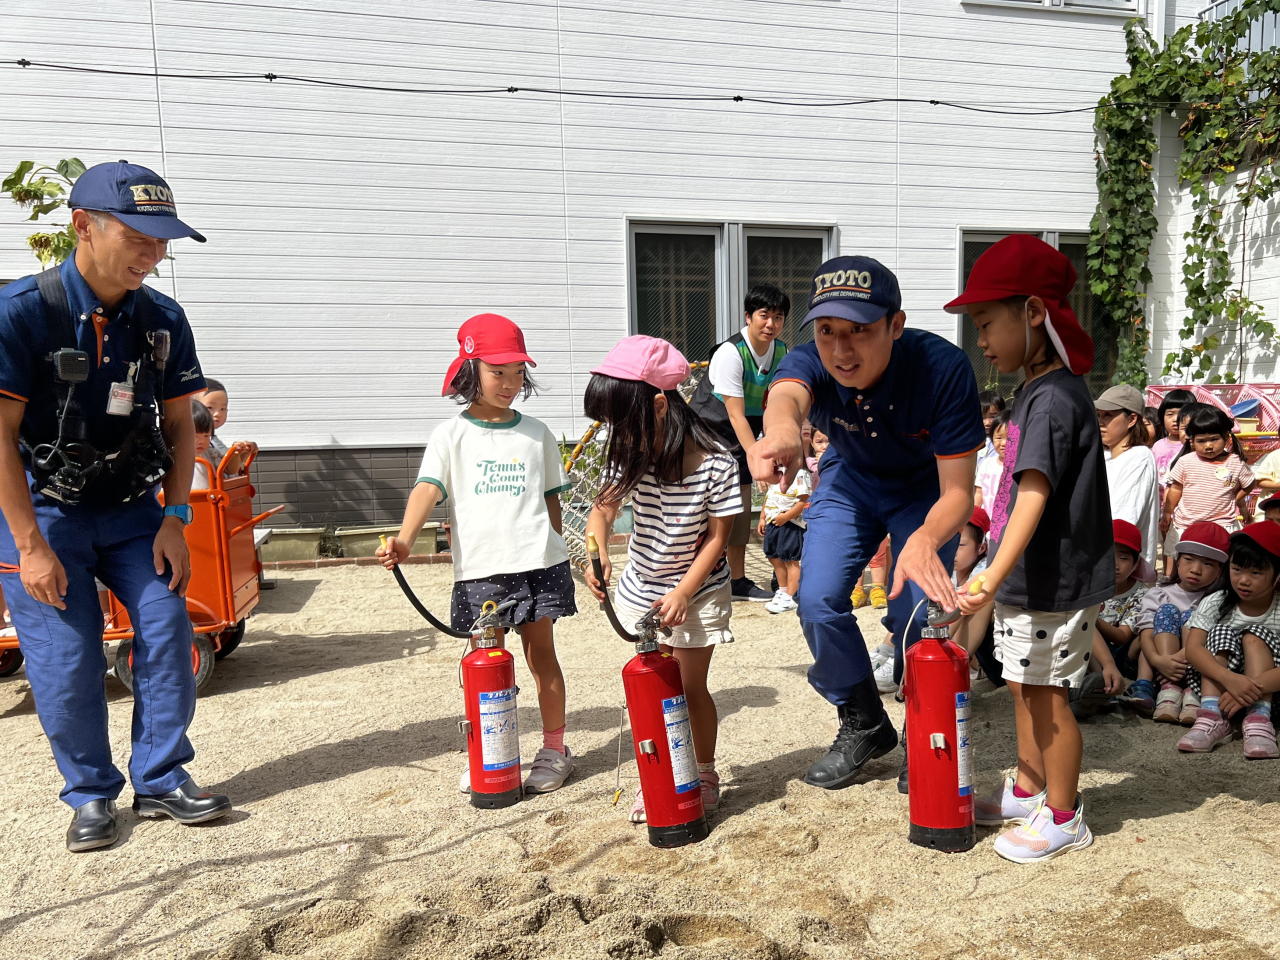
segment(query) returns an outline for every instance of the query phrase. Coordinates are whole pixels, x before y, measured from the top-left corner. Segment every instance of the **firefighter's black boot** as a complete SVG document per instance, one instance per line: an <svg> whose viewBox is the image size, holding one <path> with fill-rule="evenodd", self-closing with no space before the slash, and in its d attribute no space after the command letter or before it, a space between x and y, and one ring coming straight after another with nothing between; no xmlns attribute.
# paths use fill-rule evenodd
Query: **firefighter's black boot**
<svg viewBox="0 0 1280 960"><path fill-rule="evenodd" d="M841 726L828 753L810 767L805 776L805 783L826 789L841 789L852 784L865 763L891 752L898 743L897 734L882 704L874 678L869 676L854 689L847 704L837 708Z"/></svg>

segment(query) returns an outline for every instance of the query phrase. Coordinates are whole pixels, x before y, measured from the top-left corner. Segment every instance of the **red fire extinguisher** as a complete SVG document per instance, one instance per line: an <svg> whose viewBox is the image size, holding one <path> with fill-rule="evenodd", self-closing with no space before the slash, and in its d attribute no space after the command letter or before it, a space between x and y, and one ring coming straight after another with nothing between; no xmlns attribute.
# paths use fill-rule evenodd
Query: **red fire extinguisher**
<svg viewBox="0 0 1280 960"><path fill-rule="evenodd" d="M970 737L970 694L969 661L966 652L948 639L948 625L959 618L959 611L947 615L939 605L930 602L928 624L921 632L921 638L905 654L903 692L905 700L910 822L909 838L913 843L947 852L965 852L975 845L975 836Z"/></svg>
<svg viewBox="0 0 1280 960"><path fill-rule="evenodd" d="M704 840L709 834L679 664L670 654L660 652L657 636L662 614L655 608L636 625L640 635L631 634L618 620L605 590L604 608L614 630L625 640L636 644L636 655L623 668L623 684L644 801L649 840L652 845L669 849ZM588 548L596 580L603 585L604 579L595 535L587 534Z"/></svg>
<svg viewBox="0 0 1280 960"><path fill-rule="evenodd" d="M458 724L467 741L472 806L485 809L503 808L517 803L522 798L522 787L514 658L510 652L499 646L496 631L512 627L501 617L516 601L499 606L491 600L482 606L482 615L472 629L473 650L462 659L460 666L465 706L465 719Z"/></svg>
<svg viewBox="0 0 1280 960"><path fill-rule="evenodd" d="M490 600L483 605L481 616L468 632L454 630L434 616L417 597L397 564L392 571L405 596L419 613L438 630L447 635L470 640L473 648L460 662L460 682L464 692L465 719L457 724L467 740L471 804L479 808L492 809L506 807L518 802L522 796L514 657L498 645L497 630L514 628L503 615L516 604L515 599L499 605ZM381 537L382 547L387 547L386 537Z"/></svg>

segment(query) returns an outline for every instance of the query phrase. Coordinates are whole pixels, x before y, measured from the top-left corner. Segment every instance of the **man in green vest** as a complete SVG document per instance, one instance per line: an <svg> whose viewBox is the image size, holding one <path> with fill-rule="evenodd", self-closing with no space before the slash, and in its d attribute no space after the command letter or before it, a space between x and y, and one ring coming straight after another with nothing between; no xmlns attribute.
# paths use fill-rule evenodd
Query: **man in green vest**
<svg viewBox="0 0 1280 960"><path fill-rule="evenodd" d="M731 571L733 599L767 603L774 595L762 589L745 575L745 555L751 532L751 499L752 481L745 454L762 432L765 397L781 360L788 348L778 337L782 331L790 305L789 296L771 284L758 284L749 291L744 301L745 325L740 332L715 348L711 355L708 370L689 403L720 435L726 448L737 460L744 512L736 518L728 543L727 554Z"/></svg>

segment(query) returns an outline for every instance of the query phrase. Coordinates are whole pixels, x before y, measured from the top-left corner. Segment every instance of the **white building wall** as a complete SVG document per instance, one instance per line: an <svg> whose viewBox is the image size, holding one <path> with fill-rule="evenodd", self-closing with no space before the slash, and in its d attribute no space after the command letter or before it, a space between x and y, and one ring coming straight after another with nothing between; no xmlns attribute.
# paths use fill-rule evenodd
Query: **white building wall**
<svg viewBox="0 0 1280 960"><path fill-rule="evenodd" d="M295 84L90 76L2 67L5 120L0 165L77 155L88 163L124 157L162 169L174 187L181 214L209 236L209 244L175 243L176 291L192 320L205 370L230 384L233 434L273 447L413 445L455 409L438 395L460 321L483 310L503 312L522 324L546 392L524 408L567 435L581 429L580 398L590 366L627 330L626 217L838 225L841 253L870 253L898 270L911 323L955 337L956 321L939 308L957 290L959 227L1086 231L1096 203L1090 111L1029 119L912 103L811 108L749 104L560 98L548 94L425 95L355 91ZM269 0L119 0L115 2L8 0L0 61L19 59L140 70L288 74L393 85L567 88L797 98L932 98L1000 108L1091 106L1125 67L1121 18L936 0L706 0L581 0L577 3L458 0L449 2ZM28 273L34 264L21 241L30 225L0 210L0 277Z"/></svg>
<svg viewBox="0 0 1280 960"><path fill-rule="evenodd" d="M1188 242L1184 235L1193 227L1194 211L1189 190L1178 181L1177 170L1182 143L1177 134L1186 114L1180 113L1160 117L1160 153L1157 163L1157 212L1159 227L1152 247L1151 266L1153 281L1147 293L1152 334L1149 373L1153 382L1184 382L1188 377L1161 377L1167 355L1182 348L1181 326L1188 314L1183 270ZM1280 327L1280 199L1251 211L1243 231L1233 186L1221 196L1228 212L1226 225L1233 280L1263 311L1266 319ZM1243 379L1273 382L1278 376L1276 344L1262 345L1251 335L1245 335ZM1240 374L1240 338L1236 330L1218 326L1213 329L1223 340L1213 353L1217 361L1209 375ZM1200 0L1170 0L1170 17L1177 19L1177 26L1198 22L1205 3ZM1241 170L1238 177L1247 178L1250 171ZM1204 332L1198 330L1194 342L1199 342Z"/></svg>

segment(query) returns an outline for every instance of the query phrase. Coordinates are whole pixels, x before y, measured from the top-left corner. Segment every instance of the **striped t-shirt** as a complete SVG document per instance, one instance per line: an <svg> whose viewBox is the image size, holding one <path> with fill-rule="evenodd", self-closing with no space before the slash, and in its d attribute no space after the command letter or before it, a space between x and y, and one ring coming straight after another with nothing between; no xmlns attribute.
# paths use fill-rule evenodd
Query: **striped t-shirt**
<svg viewBox="0 0 1280 960"><path fill-rule="evenodd" d="M1232 452L1215 461L1204 460L1194 453L1186 453L1168 471L1167 480L1182 484L1182 496L1174 510L1172 521L1181 530L1195 522L1210 521L1227 527L1236 520L1238 513L1236 498L1240 490L1251 485L1255 478L1248 464Z"/></svg>
<svg viewBox="0 0 1280 960"><path fill-rule="evenodd" d="M677 585L688 571L707 533L709 517L737 516L742 510L736 461L727 454L716 452L707 455L693 473L677 484L659 483L651 469L633 492L631 498L634 525L628 551L629 563L618 582L618 598L632 606L649 607ZM728 566L723 557L695 596L721 585L729 579Z"/></svg>

